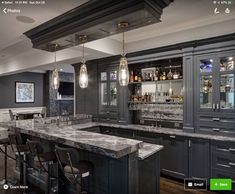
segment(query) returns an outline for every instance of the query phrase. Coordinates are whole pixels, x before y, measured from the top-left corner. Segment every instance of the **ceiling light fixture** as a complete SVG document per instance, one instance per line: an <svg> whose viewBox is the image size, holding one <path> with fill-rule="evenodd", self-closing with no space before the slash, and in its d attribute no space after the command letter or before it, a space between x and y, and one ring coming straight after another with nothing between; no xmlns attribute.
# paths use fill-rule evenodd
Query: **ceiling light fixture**
<svg viewBox="0 0 235 194"><path fill-rule="evenodd" d="M123 48L122 49L122 55L120 59L119 70L119 84L122 86L127 86L129 82L129 72L127 58L124 56L126 56L125 49L125 43L124 30L123 30L122 43ZM129 25L130 24L126 22L122 22L118 24L118 27L121 29L123 29L127 28Z"/></svg>
<svg viewBox="0 0 235 194"><path fill-rule="evenodd" d="M88 86L88 75L87 68L85 62L86 62L85 59L85 53L84 42L83 45L83 54L81 63L82 63L80 68L79 79L79 86L82 88L87 88ZM80 41L85 42L87 38L87 37L88 36L84 35L79 37Z"/></svg>
<svg viewBox="0 0 235 194"><path fill-rule="evenodd" d="M56 68L53 70L52 75L52 87L54 90L58 90L59 86L60 82L59 84L59 72L57 67L56 54L56 50L58 45L56 43L55 45L55 49L54 56Z"/></svg>

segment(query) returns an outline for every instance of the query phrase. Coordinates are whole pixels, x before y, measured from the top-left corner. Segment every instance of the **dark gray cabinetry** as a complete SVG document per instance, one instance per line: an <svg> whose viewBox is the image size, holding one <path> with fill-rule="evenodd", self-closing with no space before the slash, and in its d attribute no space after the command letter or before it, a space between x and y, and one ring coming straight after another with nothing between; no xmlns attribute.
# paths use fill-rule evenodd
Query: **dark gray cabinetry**
<svg viewBox="0 0 235 194"><path fill-rule="evenodd" d="M194 178L206 178L209 182L210 174L210 147L209 140L208 140L192 138L190 139L189 140L189 177Z"/></svg>
<svg viewBox="0 0 235 194"><path fill-rule="evenodd" d="M214 178L231 178L233 182L233 191L235 191L235 143L220 142L216 141L212 141L211 146L211 157L212 161L211 162L212 170L211 177Z"/></svg>
<svg viewBox="0 0 235 194"><path fill-rule="evenodd" d="M166 135L162 136L162 144L164 147L161 154L161 171L163 174L171 176L176 178L183 179L188 177L188 152L188 141L189 140L184 137L177 136L171 135Z"/></svg>
<svg viewBox="0 0 235 194"><path fill-rule="evenodd" d="M195 60L195 71L197 75L196 87L195 93L196 99L195 103L196 111L196 120L195 124L197 132L225 135L235 135L235 129L234 131L235 121L235 108L234 104L235 100L234 89L235 85L234 84L235 71L234 67L235 55L235 51L229 52L222 52L211 54L197 56Z"/></svg>
<svg viewBox="0 0 235 194"><path fill-rule="evenodd" d="M118 98L119 89L118 82L118 70L117 66L108 66L104 67L99 67L98 77L99 83L99 90L98 88L99 94L99 120L105 122L117 122L118 118L118 103L119 105Z"/></svg>

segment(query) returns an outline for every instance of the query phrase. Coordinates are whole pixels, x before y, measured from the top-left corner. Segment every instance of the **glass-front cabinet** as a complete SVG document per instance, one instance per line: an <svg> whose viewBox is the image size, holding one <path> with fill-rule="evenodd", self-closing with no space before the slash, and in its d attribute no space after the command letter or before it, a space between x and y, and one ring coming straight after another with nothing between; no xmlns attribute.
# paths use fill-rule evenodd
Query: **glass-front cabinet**
<svg viewBox="0 0 235 194"><path fill-rule="evenodd" d="M235 109L234 104L235 100L234 89L235 85L234 81L235 71L234 65L235 61L235 51L229 52L224 52L212 54L197 56L195 61L197 65L195 65L197 74L195 95L196 97L196 112L197 110L196 119L196 129L202 132L211 133L216 133L220 132L226 135L235 135Z"/></svg>
<svg viewBox="0 0 235 194"><path fill-rule="evenodd" d="M101 69L99 72L99 110L100 120L110 121L115 120L117 119L117 115L118 95L118 72L116 67L108 67L110 68Z"/></svg>
<svg viewBox="0 0 235 194"><path fill-rule="evenodd" d="M234 103L235 99L234 92L234 77L235 73L234 66L234 61L235 61L233 52L224 53L217 55L207 55L198 57L197 61L198 67L197 71L199 75L199 84L198 82L199 89L196 91L199 91L198 105L199 111L213 111L234 112Z"/></svg>

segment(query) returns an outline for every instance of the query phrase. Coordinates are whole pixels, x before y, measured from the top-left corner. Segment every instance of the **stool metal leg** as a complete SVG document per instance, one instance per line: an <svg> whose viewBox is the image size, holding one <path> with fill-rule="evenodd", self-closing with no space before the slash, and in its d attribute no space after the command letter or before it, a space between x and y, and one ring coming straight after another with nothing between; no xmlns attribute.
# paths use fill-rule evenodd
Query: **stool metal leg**
<svg viewBox="0 0 235 194"><path fill-rule="evenodd" d="M7 144L4 144L4 153L5 151L4 156L4 177L2 181L0 181L0 184L3 185L7 183L7 170L8 166L7 159Z"/></svg>
<svg viewBox="0 0 235 194"><path fill-rule="evenodd" d="M4 163L4 182L5 180L4 184L7 183L7 167L8 169L7 160L7 144L4 145L5 149L4 152L5 150Z"/></svg>
<svg viewBox="0 0 235 194"><path fill-rule="evenodd" d="M27 186L27 172L26 159L27 155L25 153L23 156L23 162L24 160L23 165L23 185L26 186ZM24 188L23 194L26 194L26 190Z"/></svg>

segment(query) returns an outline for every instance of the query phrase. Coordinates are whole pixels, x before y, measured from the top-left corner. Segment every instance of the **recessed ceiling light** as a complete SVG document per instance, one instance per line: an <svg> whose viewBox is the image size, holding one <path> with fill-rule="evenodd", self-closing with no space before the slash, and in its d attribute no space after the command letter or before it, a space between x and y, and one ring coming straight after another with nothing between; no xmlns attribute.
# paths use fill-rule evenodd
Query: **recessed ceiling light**
<svg viewBox="0 0 235 194"><path fill-rule="evenodd" d="M34 23L35 21L33 18L25 16L16 16L16 20L20 21L18 22L27 23Z"/></svg>

